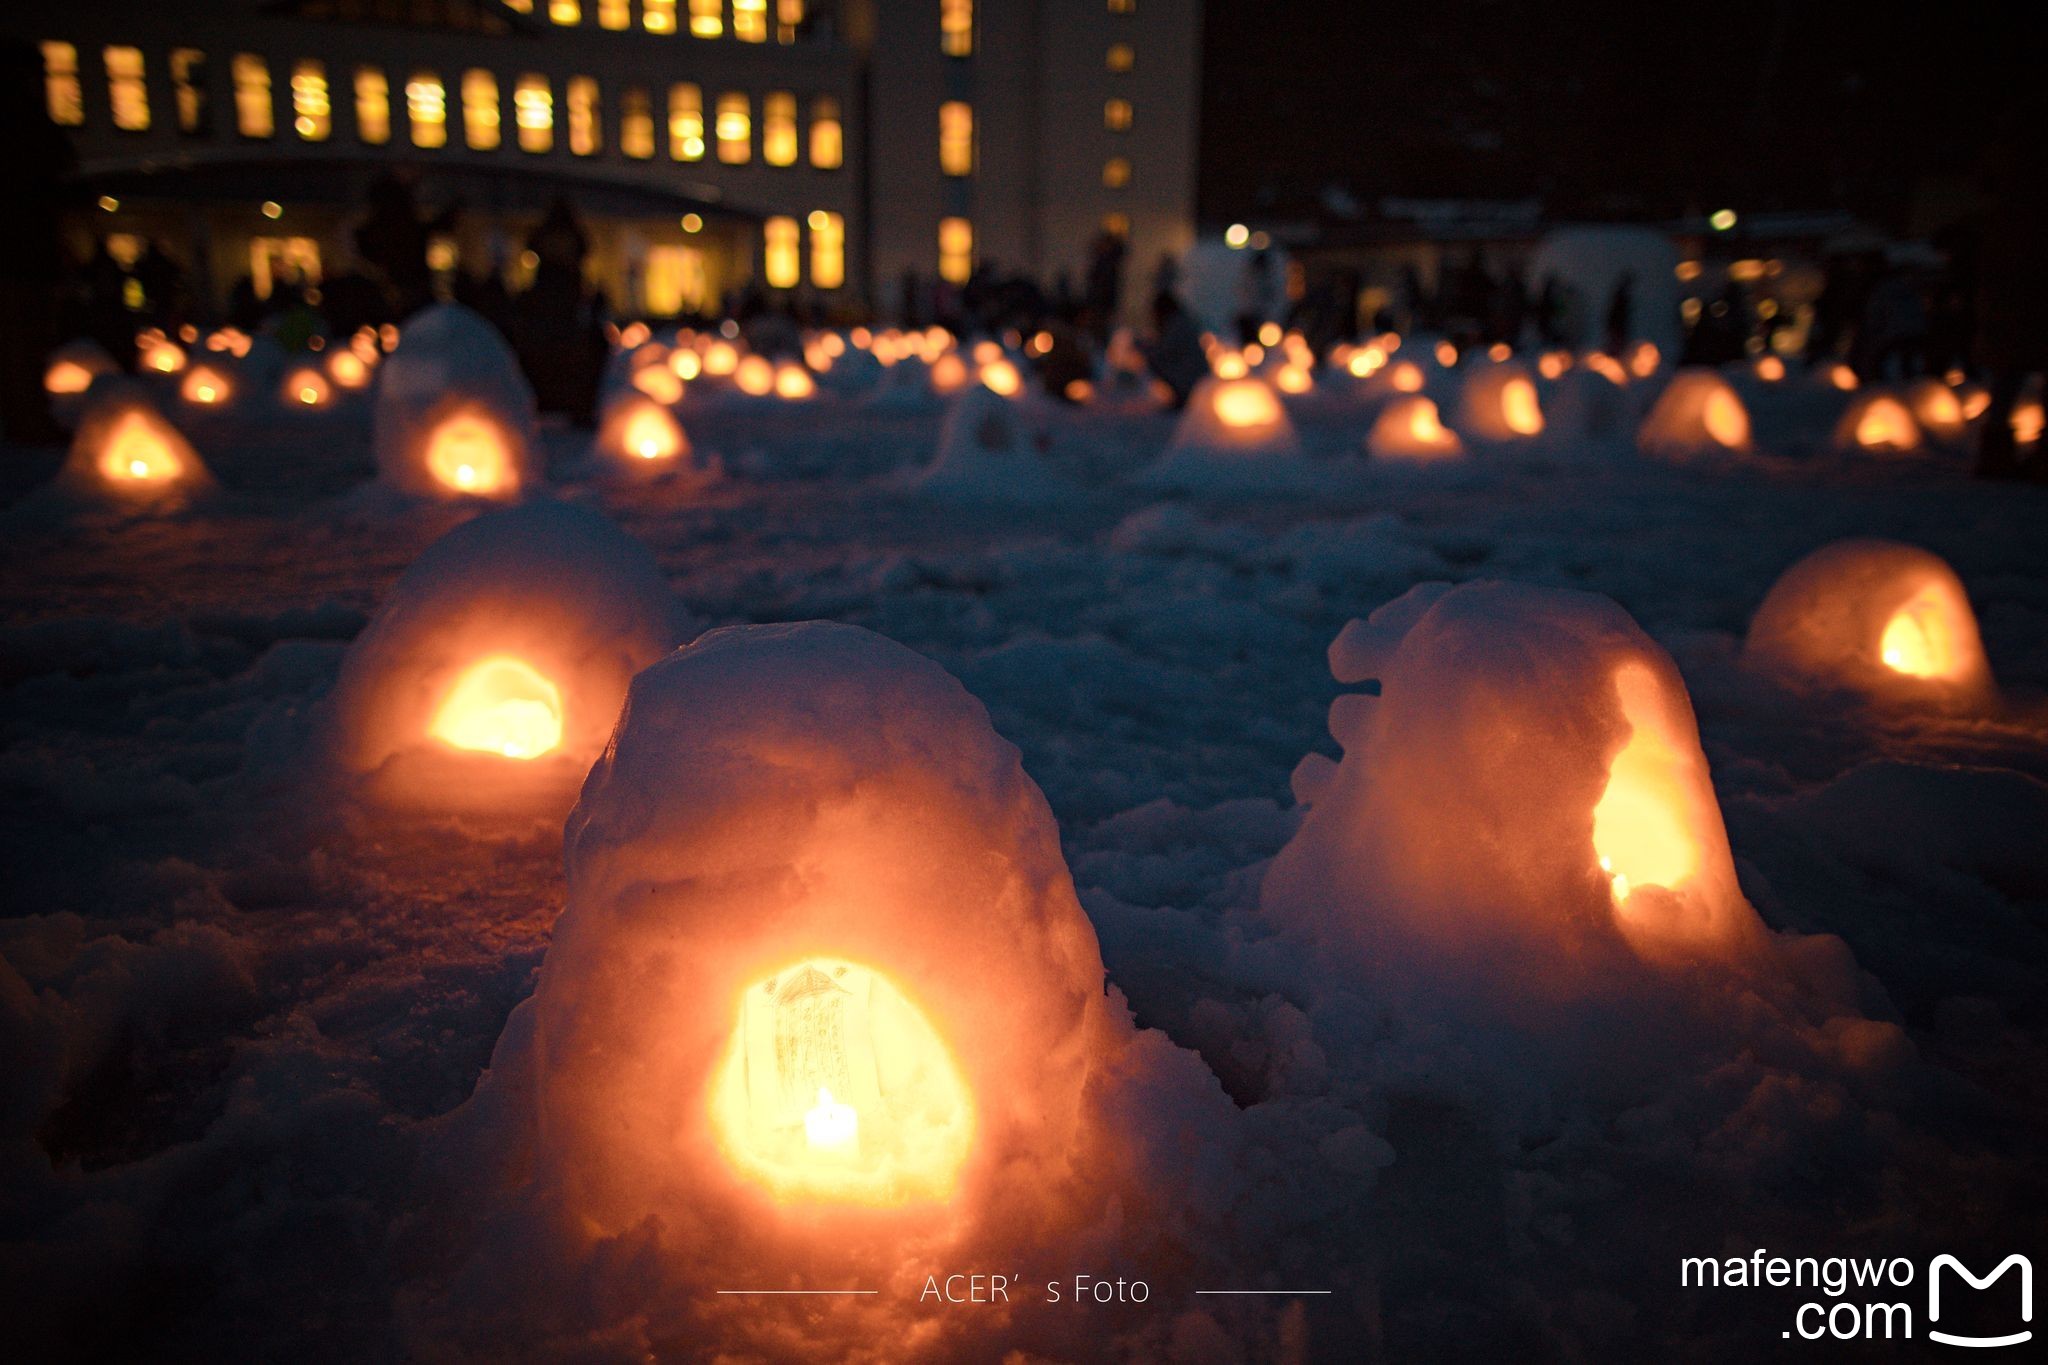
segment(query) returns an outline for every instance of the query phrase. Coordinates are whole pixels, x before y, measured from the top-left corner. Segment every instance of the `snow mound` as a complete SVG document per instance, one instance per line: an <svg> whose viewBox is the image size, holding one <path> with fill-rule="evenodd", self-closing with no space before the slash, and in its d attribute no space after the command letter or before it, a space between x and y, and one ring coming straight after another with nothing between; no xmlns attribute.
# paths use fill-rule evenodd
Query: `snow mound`
<svg viewBox="0 0 2048 1365"><path fill-rule="evenodd" d="M593 462L604 476L631 481L648 481L676 477L692 480L707 480L716 473L708 463L698 457L680 421L668 407L629 387L607 402L592 447Z"/></svg>
<svg viewBox="0 0 2048 1365"><path fill-rule="evenodd" d="M1645 453L1665 458L1680 459L1706 454L1749 452L1753 448L1750 416L1739 395L1717 371L1703 367L1683 369L1675 373L1649 410L1638 432L1638 444Z"/></svg>
<svg viewBox="0 0 2048 1365"><path fill-rule="evenodd" d="M926 494L959 500L1036 503L1055 500L1071 490L1044 463L1041 436L1028 428L1023 405L976 382L953 401L941 432L937 456L917 480L917 487Z"/></svg>
<svg viewBox="0 0 2048 1365"><path fill-rule="evenodd" d="M1542 435L1545 422L1537 385L1525 367L1512 362L1477 365L1467 374L1462 385L1454 422L1459 431L1478 440L1498 442L1523 440Z"/></svg>
<svg viewBox="0 0 2048 1365"><path fill-rule="evenodd" d="M486 319L462 305L445 302L420 311L403 325L398 345L378 367L372 415L372 445L381 480L407 494L431 498L478 497L502 500L517 497L540 483L536 402L511 348Z"/></svg>
<svg viewBox="0 0 2048 1365"><path fill-rule="evenodd" d="M123 378L103 377L96 379L53 490L65 501L136 512L159 513L180 509L215 489L214 478L190 441L163 415L141 383Z"/></svg>
<svg viewBox="0 0 2048 1365"><path fill-rule="evenodd" d="M1373 458L1409 461L1427 461L1454 458L1464 454L1464 446L1458 435L1443 425L1435 401L1419 393L1399 397L1386 405L1375 420L1366 438L1366 449Z"/></svg>
<svg viewBox="0 0 2048 1365"><path fill-rule="evenodd" d="M1321 482L1317 472L1305 456L1294 426L1276 390L1263 378L1248 376L1234 379L1206 378L1196 385L1163 456L1138 474L1140 486L1194 491L1308 488Z"/></svg>
<svg viewBox="0 0 2048 1365"><path fill-rule="evenodd" d="M610 734L631 676L687 638L688 619L649 552L598 513L569 504L542 502L480 516L435 541L400 577L384 607L348 652L321 724L328 750L340 769L363 779L372 798L406 807L468 811L560 811Z"/></svg>

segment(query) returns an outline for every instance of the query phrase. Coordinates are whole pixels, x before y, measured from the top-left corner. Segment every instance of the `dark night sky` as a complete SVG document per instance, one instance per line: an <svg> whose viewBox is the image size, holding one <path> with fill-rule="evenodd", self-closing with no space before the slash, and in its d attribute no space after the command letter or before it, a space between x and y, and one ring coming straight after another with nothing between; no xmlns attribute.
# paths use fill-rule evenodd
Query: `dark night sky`
<svg viewBox="0 0 2048 1365"><path fill-rule="evenodd" d="M1369 203L1382 194L1541 199L1554 215L1658 216L1725 203L1758 208L1850 208L1904 226L1914 186L1926 175L1970 176L1977 149L2021 92L2048 79L2042 4L1928 4L1913 8L1758 0L1686 6L1438 0L1407 3L1207 0L1200 209L1205 222L1294 215L1334 181Z"/></svg>

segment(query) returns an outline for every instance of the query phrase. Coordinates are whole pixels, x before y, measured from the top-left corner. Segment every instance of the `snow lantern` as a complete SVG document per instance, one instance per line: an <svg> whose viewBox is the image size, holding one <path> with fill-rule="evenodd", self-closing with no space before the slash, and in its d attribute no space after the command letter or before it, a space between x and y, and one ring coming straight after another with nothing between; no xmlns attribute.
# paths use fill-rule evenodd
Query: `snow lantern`
<svg viewBox="0 0 2048 1365"><path fill-rule="evenodd" d="M701 364L703 374L717 378L733 377L741 362L739 350L729 341L719 340L711 343L703 352Z"/></svg>
<svg viewBox="0 0 2048 1365"><path fill-rule="evenodd" d="M1744 647L1745 660L1805 687L1842 687L1883 699L1976 706L1993 696L1994 685L1972 609L1959 577L1940 557L1915 546L1875 539L1851 539L1828 544L1794 564L1772 586L1753 619Z"/></svg>
<svg viewBox="0 0 2048 1365"><path fill-rule="evenodd" d="M187 403L200 408L216 407L226 404L233 395L233 382L225 372L210 364L201 363L187 369L179 386L180 397Z"/></svg>
<svg viewBox="0 0 2048 1365"><path fill-rule="evenodd" d="M328 377L315 365L305 364L291 368L281 381L278 392L280 402L289 409L315 411L332 407L334 392Z"/></svg>
<svg viewBox="0 0 2048 1365"><path fill-rule="evenodd" d="M346 656L330 705L331 750L342 770L364 777L375 797L400 806L457 810L561 809L609 735L631 676L684 639L685 617L651 555L598 513L569 504L537 503L475 517L436 541L401 575L389 599Z"/></svg>
<svg viewBox="0 0 2048 1365"><path fill-rule="evenodd" d="M928 494L978 501L1041 502L1065 492L1065 486L1045 467L1037 434L1028 429L1019 403L978 382L959 395L952 403L940 435L938 453L932 464L918 477L917 487Z"/></svg>
<svg viewBox="0 0 2048 1365"><path fill-rule="evenodd" d="M610 470L634 478L652 478L691 469L692 448L681 424L666 406L631 390L613 399L606 407L596 439L596 451Z"/></svg>
<svg viewBox="0 0 2048 1365"><path fill-rule="evenodd" d="M374 361L351 346L334 349L329 355L326 362L328 376L336 387L349 391L358 391L368 386ZM381 354L372 349L370 355Z"/></svg>
<svg viewBox="0 0 2048 1365"><path fill-rule="evenodd" d="M1674 458L1713 452L1748 452L1751 448L1751 425L1748 411L1732 387L1715 370L1691 367L1679 370L1653 404L1638 431L1638 444L1647 453Z"/></svg>
<svg viewBox="0 0 2048 1365"><path fill-rule="evenodd" d="M1849 365L1839 362L1833 362L1821 368L1817 375L1821 383L1840 392L1854 392L1860 387L1860 381L1855 371Z"/></svg>
<svg viewBox="0 0 2048 1365"><path fill-rule="evenodd" d="M1424 461L1461 455L1464 448L1457 434L1443 425L1435 402L1419 393L1398 397L1383 408L1369 431L1366 442L1368 453L1375 458Z"/></svg>
<svg viewBox="0 0 2048 1365"><path fill-rule="evenodd" d="M43 390L54 400L71 399L83 396L99 376L119 374L119 367L102 347L89 340L78 340L60 347L51 354L44 373Z"/></svg>
<svg viewBox="0 0 2048 1365"><path fill-rule="evenodd" d="M186 368L187 358L183 348L158 334L146 339L138 338L138 368L148 373L165 374L174 374Z"/></svg>
<svg viewBox="0 0 2048 1365"><path fill-rule="evenodd" d="M1410 360L1398 360L1379 371L1375 388L1405 394L1418 394L1423 391L1426 381L1425 376L1420 366Z"/></svg>
<svg viewBox="0 0 2048 1365"><path fill-rule="evenodd" d="M381 478L404 493L431 498L475 497L499 500L516 498L539 483L535 400L511 350L492 325L469 308L453 303L430 306L406 321L395 350L382 364L372 415L372 439Z"/></svg>
<svg viewBox="0 0 2048 1365"><path fill-rule="evenodd" d="M775 383L773 364L765 357L757 354L750 354L738 360L732 372L733 386L749 397L765 397L773 392Z"/></svg>
<svg viewBox="0 0 2048 1365"><path fill-rule="evenodd" d="M1877 454L1905 454L1920 450L1924 444L1918 423L1905 403L1888 392L1868 391L1859 394L1844 411L1833 432L1832 442L1837 449Z"/></svg>
<svg viewBox="0 0 2048 1365"><path fill-rule="evenodd" d="M1341 762L1312 754L1295 770L1294 787L1307 819L1270 867L1261 895L1268 912L1327 941L1350 944L1398 991L1407 969L1433 963L1517 994L1597 992L1601 960L1738 960L1758 941L1762 926L1741 892L1686 689L1671 659L1611 600L1592 594L1498 582L1424 584L1344 629L1330 648L1331 670L1342 684L1378 683L1378 693L1341 695L1331 706L1330 730L1345 750Z"/></svg>
<svg viewBox="0 0 2048 1365"><path fill-rule="evenodd" d="M963 391L967 386L971 377L965 360L956 352L949 351L932 362L929 369L929 382L933 390L942 395L951 395Z"/></svg>
<svg viewBox="0 0 2048 1365"><path fill-rule="evenodd" d="M685 394L684 380L665 364L644 364L632 369L629 386L656 403L667 405L679 403Z"/></svg>
<svg viewBox="0 0 2048 1365"><path fill-rule="evenodd" d="M1782 358L1774 354L1764 354L1757 357L1750 363L1749 370L1751 376L1760 382L1774 384L1783 381L1786 376L1786 368Z"/></svg>
<svg viewBox="0 0 2048 1365"><path fill-rule="evenodd" d="M160 413L143 389L132 380L114 379L97 383L73 440L58 484L87 499L159 507L183 501L213 486L211 475L188 440Z"/></svg>
<svg viewBox="0 0 2048 1365"><path fill-rule="evenodd" d="M1462 384L1457 420L1461 430L1488 441L1508 441L1534 437L1543 433L1545 422L1535 383L1523 366L1509 363L1498 363L1473 368Z"/></svg>
<svg viewBox="0 0 2048 1365"><path fill-rule="evenodd" d="M1906 389L1905 401L1918 425L1926 434L1940 441L1952 442L1960 438L1966 429L1968 421L1963 402L1957 391L1939 379L1929 376L1916 381Z"/></svg>
<svg viewBox="0 0 2048 1365"><path fill-rule="evenodd" d="M786 401L801 401L815 396L817 386L810 372L803 366L794 362L785 362L775 367L773 385L776 396Z"/></svg>
<svg viewBox="0 0 2048 1365"><path fill-rule="evenodd" d="M1076 898L1049 808L979 704L936 663L859 627L813 622L719 628L642 672L566 826L567 897L533 995L509 1019L479 1101L515 1096L532 1145L513 1156L510 1195L547 1215L532 1225L553 1230L516 1254L558 1256L580 1285L624 1266L604 1248L635 1237L634 1269L608 1284L698 1355L738 1358L980 1358L996 1323L918 1309L915 1285L938 1263L1068 1266L1075 1248L1133 1229L1119 1264L1141 1263L1185 1216L1188 1149L1226 1141L1227 1101L1190 1055L1133 1028L1119 997L1106 990L1096 934ZM829 1316L798 1299L736 1302L710 1291L761 1285L882 1289L837 1303Z"/></svg>

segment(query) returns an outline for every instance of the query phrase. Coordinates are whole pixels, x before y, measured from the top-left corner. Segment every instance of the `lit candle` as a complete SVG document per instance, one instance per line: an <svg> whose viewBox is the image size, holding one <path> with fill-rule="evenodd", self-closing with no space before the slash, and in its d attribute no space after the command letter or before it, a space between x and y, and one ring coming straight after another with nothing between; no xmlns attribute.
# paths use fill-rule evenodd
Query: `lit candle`
<svg viewBox="0 0 2048 1365"><path fill-rule="evenodd" d="M805 1113L804 1124L808 1144L814 1151L836 1154L852 1154L858 1147L858 1123L856 1111L850 1106L835 1102L828 1088L820 1087L818 1091L818 1103Z"/></svg>

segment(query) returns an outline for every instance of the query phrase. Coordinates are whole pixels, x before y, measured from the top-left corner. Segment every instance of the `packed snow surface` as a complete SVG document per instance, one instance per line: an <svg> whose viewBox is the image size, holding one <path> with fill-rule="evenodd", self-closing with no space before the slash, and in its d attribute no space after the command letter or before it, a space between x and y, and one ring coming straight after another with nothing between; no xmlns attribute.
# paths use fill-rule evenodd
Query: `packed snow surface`
<svg viewBox="0 0 2048 1365"><path fill-rule="evenodd" d="M1544 434L1405 469L1363 457L1382 395L1338 396L1282 414L1292 436L1248 450L1207 438L1152 485L1174 417L1044 406L1041 437L989 455L1043 464L1030 498L943 497L916 478L934 465L947 413L911 375L884 395L738 404L691 392L675 410L722 480L615 481L590 472L590 434L541 427L549 496L603 513L710 634L647 673L565 839L552 821L505 827L372 804L316 763L339 681L388 620L408 565L483 509L475 500L363 500L377 467L364 395L311 417L264 402L178 418L219 488L146 515L21 494L61 453L14 451L0 625L7 914L0 929L0 1269L15 1352L165 1359L794 1359L866 1352L878 1359L1638 1359L1770 1354L1792 1305L1772 1292L1679 1290L1678 1257L1786 1252L1991 1261L2039 1236L2048 1000L2048 593L2040 490L1976 483L1940 448L1874 458L1830 442L1849 398L1810 382L1732 385L1750 429L1741 459L1646 460L1632 444L1654 393L1591 375L1542 387ZM779 974L798 955L826 981L859 968L869 1008L941 1032L985 1136L1007 1135L915 1199L816 1230L709 1214L757 1197L699 1128L706 1092L668 1093L634 1059L716 1056L743 1013L728 984ZM1955 571L1999 687L1961 708L1799 683L1742 649L1753 613L1788 566L1853 537L1921 547ZM1584 841L1618 756L1645 725L1679 769L1713 892L1697 943L1636 933ZM833 841L867 821L901 896L859 918L804 893L864 882ZM1020 1273L1032 1302L1002 1313L916 1305L923 1273ZM1045 1306L1042 1283L1079 1274L1146 1280L1144 1307ZM801 1288L822 1278L881 1298L743 1310L714 1290ZM875 635L811 626L757 651L747 629L818 619ZM1197 1297L1200 1288L1328 1292L1325 1296ZM1696 453L1709 389L1673 441ZM962 1039L978 1006L1002 1050ZM1036 1172L1005 1185L976 1161Z"/></svg>

